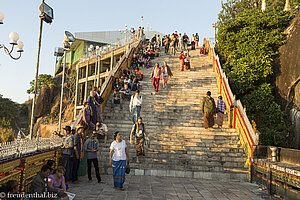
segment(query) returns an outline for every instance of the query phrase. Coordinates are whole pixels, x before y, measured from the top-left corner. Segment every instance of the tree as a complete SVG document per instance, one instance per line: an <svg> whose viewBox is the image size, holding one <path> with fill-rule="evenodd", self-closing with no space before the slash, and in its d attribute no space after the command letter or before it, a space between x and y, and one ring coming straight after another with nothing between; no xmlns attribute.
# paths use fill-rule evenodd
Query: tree
<svg viewBox="0 0 300 200"><path fill-rule="evenodd" d="M284 34L285 29L295 15L292 13L282 11L281 5L277 1L277 6L270 6L264 13L259 9L252 7L252 2L247 0L243 1L231 0L224 11L222 11L219 23L217 39L216 50L219 55L222 66L229 79L230 84L233 91L246 107L249 119L255 121L258 129L261 133L260 142L265 145L284 145L284 138L290 130L288 121L285 113L281 111L280 107L276 102L274 96L274 71L275 61L278 57L278 48L285 43L286 38Z"/></svg>
<svg viewBox="0 0 300 200"><path fill-rule="evenodd" d="M40 90L43 85L48 85L52 84L56 85L58 84L57 81L55 81L51 75L47 74L40 74L38 78L37 89L37 94L39 94ZM31 88L27 90L28 95L29 94L33 94L34 92L35 79L34 81L33 79L30 83Z"/></svg>

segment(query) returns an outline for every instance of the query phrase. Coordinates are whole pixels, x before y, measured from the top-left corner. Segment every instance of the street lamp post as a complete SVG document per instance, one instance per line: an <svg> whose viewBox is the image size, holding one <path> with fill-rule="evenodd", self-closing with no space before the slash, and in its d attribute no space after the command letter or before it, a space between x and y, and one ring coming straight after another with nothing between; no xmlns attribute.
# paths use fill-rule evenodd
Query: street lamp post
<svg viewBox="0 0 300 200"><path fill-rule="evenodd" d="M0 43L0 49L3 48L5 53L11 57L12 59L17 60L21 57L21 52L22 54L24 45L22 41L19 41L19 34L15 32L11 32L9 35L10 40L10 44L12 45L11 49L9 50L4 44ZM14 46L18 47L17 48L17 52L19 52L19 56L18 57L14 57L12 54L13 50L14 50ZM0 24L3 24L4 16L4 14L0 12Z"/></svg>
<svg viewBox="0 0 300 200"><path fill-rule="evenodd" d="M141 16L141 28L143 25L143 16Z"/></svg>
<svg viewBox="0 0 300 200"><path fill-rule="evenodd" d="M215 22L212 26L213 26L214 30L214 45L216 45L216 30L217 26Z"/></svg>
<svg viewBox="0 0 300 200"><path fill-rule="evenodd" d="M125 24L125 42L127 45L127 33L128 29L127 24Z"/></svg>
<svg viewBox="0 0 300 200"><path fill-rule="evenodd" d="M41 13L39 17L40 17L39 35L38 40L37 60L36 63L35 82L34 89L34 96L32 102L32 107L31 120L30 131L29 136L31 140L33 136L34 121L35 103L36 99L37 87L38 78L39 66L40 53L41 45L42 32L43 22L44 21L47 23L51 23L53 19L53 9L45 3L45 0L42 0L42 5L41 3L40 9Z"/></svg>
<svg viewBox="0 0 300 200"><path fill-rule="evenodd" d="M64 85L65 77L66 59L66 54L69 50L71 46L69 42L73 42L75 41L75 37L70 33L71 32L65 31L65 35L63 43L64 55L64 59L63 72L62 76L61 91L60 107L59 120L59 134L61 134L61 127L62 111L63 101Z"/></svg>

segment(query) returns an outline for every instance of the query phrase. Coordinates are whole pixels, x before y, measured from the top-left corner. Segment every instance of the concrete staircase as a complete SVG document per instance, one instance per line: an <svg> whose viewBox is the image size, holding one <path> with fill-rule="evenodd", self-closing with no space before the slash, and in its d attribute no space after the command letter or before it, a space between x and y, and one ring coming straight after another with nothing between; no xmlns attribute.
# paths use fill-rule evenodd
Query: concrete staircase
<svg viewBox="0 0 300 200"><path fill-rule="evenodd" d="M218 96L216 80L212 68L211 61L207 56L199 55L199 50L190 52L192 57L191 62L191 71L179 72L179 53L174 58L162 53L161 57L155 59L152 63L159 62L161 66L165 60L171 68L173 76L169 81L169 85L167 89L162 89L162 83L158 93L153 95L154 91L152 82L149 78L152 69L142 69L144 73L144 79L141 83L142 85L141 94L143 97L143 102L141 114L151 141L150 147L145 146L146 156L141 159L141 163L135 163L136 153L134 144L129 145L129 135L133 124L131 120L131 114L129 111L129 101L124 101L123 110L121 112L117 104L112 112L110 110L110 101L107 105L103 113L105 122L108 126L109 131L108 144L104 146L102 140L99 156L100 169L103 174L111 174L112 170L109 166L109 146L113 139L113 133L118 130L125 139L129 149L131 160L131 174L142 175L184 177L223 180L239 180L246 181L248 177L247 171L243 167L246 160L244 153L235 130L226 128L227 124L225 115L224 129L205 130L203 126L203 115L200 110L201 100L209 89L212 93L212 97L216 100Z"/></svg>

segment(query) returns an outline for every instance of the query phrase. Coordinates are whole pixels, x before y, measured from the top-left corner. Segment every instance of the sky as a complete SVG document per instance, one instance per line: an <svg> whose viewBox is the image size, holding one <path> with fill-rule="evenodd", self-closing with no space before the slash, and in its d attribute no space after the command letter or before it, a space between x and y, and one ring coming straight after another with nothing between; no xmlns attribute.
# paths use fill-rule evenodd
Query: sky
<svg viewBox="0 0 300 200"><path fill-rule="evenodd" d="M42 40L40 59L39 74L49 74L54 75L55 65L54 48L62 45L65 29L73 33L78 32L103 31L125 29L125 24L128 24L128 28L134 27L136 28L141 25L141 16L143 16L143 26L147 27L147 22L152 29L165 34L174 32L176 30L179 32L185 32L189 35L198 32L202 41L204 36L213 37L214 33L212 24L216 22L221 8L221 0L153 0L149 1L141 0L113 0L109 1L99 0L45 0L46 3L54 9L54 19L52 24L43 23ZM16 32L20 34L20 39L24 44L22 56L19 60L13 60L0 49L0 94L7 98L19 103L23 103L30 98L26 92L30 87L30 82L35 78L39 25L39 7L42 0L0 0L0 11L5 15L4 24L0 25L0 42L10 49L9 36L9 32ZM14 56L18 54L14 50Z"/></svg>

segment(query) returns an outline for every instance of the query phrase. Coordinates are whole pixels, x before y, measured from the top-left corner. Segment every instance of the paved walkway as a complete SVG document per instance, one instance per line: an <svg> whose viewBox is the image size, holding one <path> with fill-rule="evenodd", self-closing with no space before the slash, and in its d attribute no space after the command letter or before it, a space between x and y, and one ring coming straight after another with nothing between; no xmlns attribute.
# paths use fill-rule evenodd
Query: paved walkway
<svg viewBox="0 0 300 200"><path fill-rule="evenodd" d="M126 176L126 181L124 185L126 191L120 191L113 189L113 181L111 175L103 175L102 178L105 183L103 184L97 183L96 177L90 184L87 180L87 177L80 177L80 184L70 184L70 192L76 193L76 200L95 200L99 199L112 200L139 200L137 199L146 200L150 199L157 200L161 200L165 199L174 200L184 199L205 200L255 200L272 199L265 191L260 191L258 185L245 182L223 182L204 180L184 178L161 177L145 176Z"/></svg>

